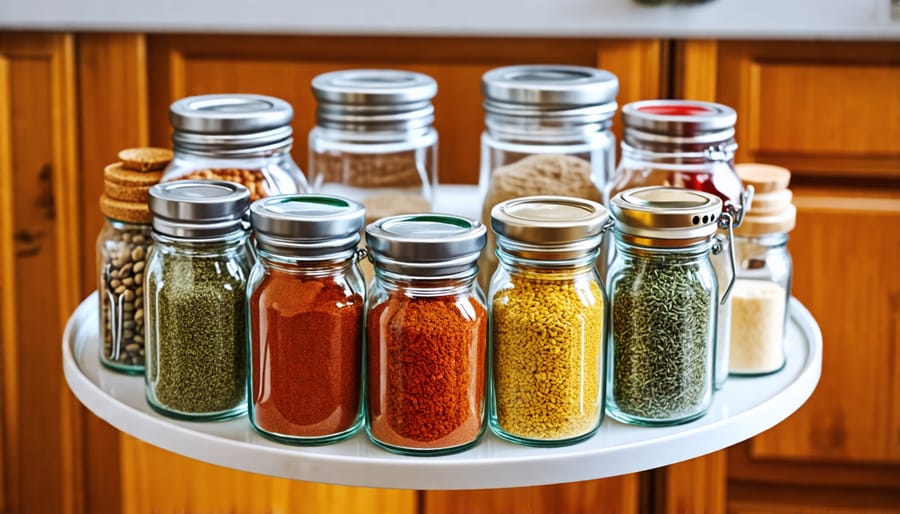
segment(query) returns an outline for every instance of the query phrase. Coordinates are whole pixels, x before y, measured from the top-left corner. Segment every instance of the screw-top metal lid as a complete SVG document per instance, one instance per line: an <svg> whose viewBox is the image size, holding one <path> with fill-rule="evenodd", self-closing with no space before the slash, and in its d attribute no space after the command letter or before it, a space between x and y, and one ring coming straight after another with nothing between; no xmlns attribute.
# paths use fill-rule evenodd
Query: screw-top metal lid
<svg viewBox="0 0 900 514"><path fill-rule="evenodd" d="M256 201L250 207L250 220L255 233L256 245L263 250L292 257L311 258L337 258L348 257L354 253L360 240L359 232L364 223L365 211L362 205L354 201L335 196L311 194L273 196Z"/></svg>
<svg viewBox="0 0 900 514"><path fill-rule="evenodd" d="M653 146L662 144L679 145L695 145L708 146L731 141L734 136L734 127L737 116L735 110L722 104L687 100L646 100L626 104L622 109L625 143L638 147Z"/></svg>
<svg viewBox="0 0 900 514"><path fill-rule="evenodd" d="M421 277L449 277L472 273L480 254L486 242L486 229L479 221L459 216L443 214L413 214L386 217L366 226L366 240L369 252L377 268L393 273Z"/></svg>
<svg viewBox="0 0 900 514"><path fill-rule="evenodd" d="M631 242L647 246L687 246L710 239L716 232L723 202L717 196L704 192L665 186L651 186L630 189L617 194L611 201L611 210L615 220L615 228L618 235Z"/></svg>
<svg viewBox="0 0 900 514"><path fill-rule="evenodd" d="M508 200L494 206L491 212L491 225L498 238L498 244L505 252L524 258L555 260L565 260L579 257L596 250L600 244L609 219L609 212L601 204L580 198L560 196L532 196Z"/></svg>
<svg viewBox="0 0 900 514"><path fill-rule="evenodd" d="M175 149L205 155L229 156L234 154L261 153L289 148L292 143L292 130L290 124L293 119L293 110L290 104L283 100L268 96L248 94L216 94L182 98L170 105L169 120L174 130L173 139Z"/></svg>
<svg viewBox="0 0 900 514"><path fill-rule="evenodd" d="M311 85L313 94L317 100L317 123L321 126L349 130L370 131L388 129L411 129L430 126L434 119L434 109L431 101L437 92L437 82L428 75L409 71L384 69L355 69L324 73L314 78Z"/></svg>
<svg viewBox="0 0 900 514"><path fill-rule="evenodd" d="M609 120L618 108L615 100L618 92L618 78L608 71L587 67L560 65L521 65L496 68L485 73L482 78L482 91L484 98L484 108L489 117L493 115L521 117L563 118L570 123L587 123Z"/></svg>
<svg viewBox="0 0 900 514"><path fill-rule="evenodd" d="M224 181L192 180L184 180L157 184L150 189L148 205L153 215L153 230L167 236L185 239L215 239L239 230L244 230L242 219L249 205L249 191L243 185Z"/></svg>

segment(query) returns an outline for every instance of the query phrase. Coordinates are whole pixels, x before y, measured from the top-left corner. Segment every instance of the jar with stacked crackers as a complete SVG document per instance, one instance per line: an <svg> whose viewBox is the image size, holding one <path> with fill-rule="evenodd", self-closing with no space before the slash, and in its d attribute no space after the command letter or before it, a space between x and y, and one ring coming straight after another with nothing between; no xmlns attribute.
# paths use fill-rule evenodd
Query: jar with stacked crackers
<svg viewBox="0 0 900 514"><path fill-rule="evenodd" d="M100 310L99 322L102 345L100 349L100 361L107 367L120 372L135 374L143 373L145 357L144 348L144 332L143 279L147 256L152 246L151 229L152 217L147 205L149 189L160 181L164 169L173 158L172 150L158 148L129 148L118 153L119 161L108 165L104 170L104 191L100 198L100 208L105 218L105 223L98 237L97 246Z"/></svg>
<svg viewBox="0 0 900 514"><path fill-rule="evenodd" d="M174 159L165 170L162 181L203 179L210 180L224 180L241 184L249 189L251 201L276 194L301 193L307 190L306 178L289 153L293 144L292 128L293 110L289 102L269 96L245 94L218 94L186 97L170 105L169 118L173 130Z"/></svg>

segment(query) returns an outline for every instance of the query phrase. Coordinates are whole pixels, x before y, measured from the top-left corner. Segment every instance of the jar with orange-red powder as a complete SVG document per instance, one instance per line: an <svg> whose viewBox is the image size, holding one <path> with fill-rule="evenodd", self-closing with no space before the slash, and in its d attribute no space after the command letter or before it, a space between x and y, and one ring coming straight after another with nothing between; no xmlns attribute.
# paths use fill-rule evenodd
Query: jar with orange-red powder
<svg viewBox="0 0 900 514"><path fill-rule="evenodd" d="M362 253L357 249L364 218L363 205L346 199L324 195L281 195L253 202L250 212L258 258L248 284L250 357L249 382L249 417L254 428L267 437L290 444L321 444L335 442L351 436L362 424L362 375L364 284L356 262Z"/></svg>
<svg viewBox="0 0 900 514"><path fill-rule="evenodd" d="M486 229L480 222L462 217L438 214L415 214L383 218L367 226L366 237L369 254L375 265L375 278L368 294L367 327L367 394L366 427L370 439L379 446L393 452L407 454L444 454L464 450L477 442L485 427L487 309L476 281L477 261L486 240Z"/></svg>

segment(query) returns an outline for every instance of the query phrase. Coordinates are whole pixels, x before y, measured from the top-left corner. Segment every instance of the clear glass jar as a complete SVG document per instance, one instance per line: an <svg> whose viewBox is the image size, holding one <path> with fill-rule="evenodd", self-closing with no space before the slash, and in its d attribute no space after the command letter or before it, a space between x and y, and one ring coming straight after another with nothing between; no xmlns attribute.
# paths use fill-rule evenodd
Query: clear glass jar
<svg viewBox="0 0 900 514"><path fill-rule="evenodd" d="M153 245L150 223L128 222L107 217L97 240L97 249L100 309L100 331L102 342L100 357L101 363L114 370L134 374L143 374L145 357L145 317L143 287L143 275L148 255Z"/></svg>
<svg viewBox="0 0 900 514"><path fill-rule="evenodd" d="M321 195L282 195L255 202L251 207L251 222L254 232L257 260L248 283L250 357L249 362L249 416L253 427L266 437L292 444L321 444L339 441L353 435L362 425L362 365L365 286L357 265L359 232L363 224L364 210L361 204L337 197Z"/></svg>
<svg viewBox="0 0 900 514"><path fill-rule="evenodd" d="M247 337L246 281L253 261L247 242L249 233L242 221L248 206L249 191L241 185L222 181L191 181L160 184L150 190L149 206L153 214L153 236L155 244L147 265L144 301L147 309L145 385L148 404L160 413L177 418L196 420L214 420L242 415L246 408Z"/></svg>
<svg viewBox="0 0 900 514"><path fill-rule="evenodd" d="M734 140L734 126L737 116L734 110L722 104L684 100L648 100L628 103L622 110L623 126L622 157L607 190L607 199L631 188L649 186L670 186L706 192L718 196L722 201L723 215L720 228L726 230L730 224L732 228L739 226L749 204L753 189L745 189L734 168L733 159L737 146ZM721 285L718 320L718 332L716 338L716 388L723 386L728 375L731 302L724 287L732 282L731 250L726 247L725 251L713 256L713 263ZM616 247L607 246L603 262L609 263ZM722 242L727 241L723 232Z"/></svg>
<svg viewBox="0 0 900 514"><path fill-rule="evenodd" d="M536 196L504 201L492 210L492 228L497 233L499 265L492 279L489 294L492 374L490 402L490 426L498 437L529 446L560 446L584 440L594 434L602 421L604 406L604 353L606 349L606 296L595 263L609 216L605 207L598 203L571 197Z"/></svg>
<svg viewBox="0 0 900 514"><path fill-rule="evenodd" d="M366 427L370 439L378 446L402 454L445 454L463 450L475 444L485 428L486 350L488 315L476 277L478 256L484 245L486 229L479 222L456 216L435 215L406 215L384 218L366 227L367 250L375 265L375 278L368 293L367 306L367 394Z"/></svg>
<svg viewBox="0 0 900 514"><path fill-rule="evenodd" d="M616 253L608 275L609 296L611 304L611 328L607 393L607 413L615 419L632 424L652 426L681 424L695 419L706 413L713 401L714 350L719 286L710 257L711 252L720 250L715 236L722 201L711 194L668 187L647 187L633 189L617 195L609 202L616 221Z"/></svg>
<svg viewBox="0 0 900 514"><path fill-rule="evenodd" d="M612 120L617 108L618 79L610 72L587 67L556 65L523 65L498 68L487 72L482 79L485 115L485 130L482 135L479 189L483 203L482 222L489 223L492 208L499 203L514 198L537 195L557 195L577 197L599 202L602 198L602 190L615 166L615 137L611 131ZM494 235L489 232L486 250L479 265L482 271L481 284L485 290L497 263Z"/></svg>
<svg viewBox="0 0 900 514"><path fill-rule="evenodd" d="M299 193L307 191L307 181L290 154L293 143L292 131L293 109L287 102L274 97L245 94L218 94L186 97L170 105L169 119L173 129L174 158L163 173L162 182L177 180L225 180L241 184L248 188L251 202L260 198L277 194Z"/></svg>

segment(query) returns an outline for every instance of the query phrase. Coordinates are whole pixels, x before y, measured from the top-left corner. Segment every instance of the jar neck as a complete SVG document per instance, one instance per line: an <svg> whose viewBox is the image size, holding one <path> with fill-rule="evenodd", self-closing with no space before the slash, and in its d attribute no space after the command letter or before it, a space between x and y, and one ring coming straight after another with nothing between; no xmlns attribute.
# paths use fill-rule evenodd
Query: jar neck
<svg viewBox="0 0 900 514"><path fill-rule="evenodd" d="M276 254L257 248L256 253L259 263L268 270L285 273L315 276L325 276L350 273L355 262L355 252L348 256L346 253L324 257L320 259L311 260Z"/></svg>
<svg viewBox="0 0 900 514"><path fill-rule="evenodd" d="M714 237L706 240L686 246L674 247L650 247L636 244L623 240L620 234L617 234L615 240L616 251L626 259L645 260L652 260L656 259L669 261L676 260L681 260L685 262L690 262L709 257L715 243Z"/></svg>
<svg viewBox="0 0 900 514"><path fill-rule="evenodd" d="M555 260L535 258L528 258L512 254L498 247L497 254L499 264L509 272L525 271L526 272L563 274L569 276L584 273L590 273L594 266L600 249L595 249L569 259Z"/></svg>
<svg viewBox="0 0 900 514"><path fill-rule="evenodd" d="M594 120L585 122L577 120L535 118L516 117L495 115L487 115L485 119L486 134L499 141L523 144L551 144L560 145L589 143L599 134L611 135L612 119L598 121Z"/></svg>
<svg viewBox="0 0 900 514"><path fill-rule="evenodd" d="M371 130L355 130L326 126L316 126L311 133L310 141L313 146L319 140L367 145L374 145L398 143L405 143L413 147L421 147L433 145L437 139L437 134L432 125L408 128L404 127L378 126L370 127Z"/></svg>
<svg viewBox="0 0 900 514"><path fill-rule="evenodd" d="M726 163L730 166L733 166L734 153L737 147L732 141L696 144L662 144L652 145L636 144L623 141L621 147L623 160L651 163L657 167L676 166L683 170L686 167L696 167L696 171L703 171L717 163Z"/></svg>
<svg viewBox="0 0 900 514"><path fill-rule="evenodd" d="M155 231L152 232L153 239L161 249L172 249L184 253L192 255L210 255L227 253L246 248L249 232L242 230L237 230L214 239L186 239L174 237Z"/></svg>
<svg viewBox="0 0 900 514"><path fill-rule="evenodd" d="M430 277L403 275L386 271L375 267L375 280L390 294L408 294L414 296L420 295L425 296L440 296L472 293L476 289L477 265L473 267L465 273L452 276L444 276Z"/></svg>
<svg viewBox="0 0 900 514"><path fill-rule="evenodd" d="M106 222L115 230L124 231L144 231L149 232L151 229L151 223L138 223L113 219L115 218L105 217Z"/></svg>
<svg viewBox="0 0 900 514"><path fill-rule="evenodd" d="M735 245L746 244L756 245L769 248L778 248L787 246L790 234L786 233L774 233L755 236L750 236L734 235Z"/></svg>

